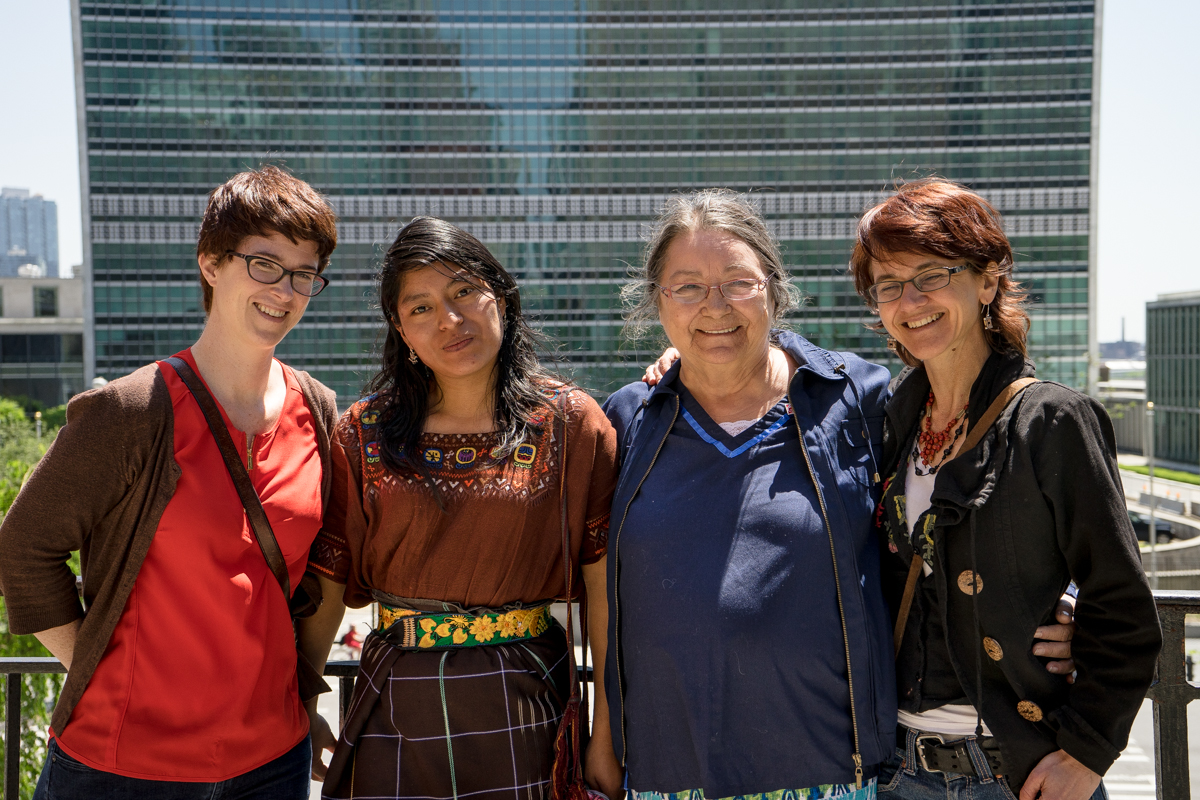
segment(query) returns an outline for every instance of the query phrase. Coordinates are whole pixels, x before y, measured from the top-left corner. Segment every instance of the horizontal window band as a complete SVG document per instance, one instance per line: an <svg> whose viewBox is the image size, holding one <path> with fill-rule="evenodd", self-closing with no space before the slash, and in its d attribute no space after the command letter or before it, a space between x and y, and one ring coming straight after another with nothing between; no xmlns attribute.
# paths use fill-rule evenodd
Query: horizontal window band
<svg viewBox="0 0 1200 800"><path fill-rule="evenodd" d="M353 196L333 195L327 198L341 219L366 217L405 218L421 214L460 219L487 217L571 216L635 217L650 220L673 194L498 195ZM802 192L777 193L764 191L750 194L764 216L859 213L891 196L889 191L858 192L854 191ZM181 195L93 194L89 206L93 217L170 217L199 220L207 204L207 195ZM1091 191L1085 186L1076 187L985 190L980 193L1001 211L1006 213L1045 210L1087 210Z"/></svg>
<svg viewBox="0 0 1200 800"><path fill-rule="evenodd" d="M647 239L649 218L645 221L557 222L460 222L460 227L486 243L642 242ZM150 243L183 244L196 242L199 223L173 222L98 222L92 221L90 239L93 244L126 243ZM798 219L768 219L768 225L781 241L827 240L852 240L858 222L853 216L842 218ZM1059 214L1055 215L1014 215L1005 219L1008 236L1073 235L1088 235L1090 220L1087 214ZM397 222L342 222L339 226L339 243L390 243L402 225Z"/></svg>

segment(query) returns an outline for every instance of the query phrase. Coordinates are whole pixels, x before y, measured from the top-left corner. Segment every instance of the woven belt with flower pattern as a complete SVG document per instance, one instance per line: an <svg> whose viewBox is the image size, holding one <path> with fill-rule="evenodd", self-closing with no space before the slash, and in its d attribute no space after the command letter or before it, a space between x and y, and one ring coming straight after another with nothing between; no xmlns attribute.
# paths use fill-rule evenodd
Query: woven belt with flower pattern
<svg viewBox="0 0 1200 800"><path fill-rule="evenodd" d="M391 644L402 649L421 650L460 648L505 644L537 637L548 630L552 619L549 605L503 611L476 613L424 613L412 609L393 607L380 602L380 633Z"/></svg>

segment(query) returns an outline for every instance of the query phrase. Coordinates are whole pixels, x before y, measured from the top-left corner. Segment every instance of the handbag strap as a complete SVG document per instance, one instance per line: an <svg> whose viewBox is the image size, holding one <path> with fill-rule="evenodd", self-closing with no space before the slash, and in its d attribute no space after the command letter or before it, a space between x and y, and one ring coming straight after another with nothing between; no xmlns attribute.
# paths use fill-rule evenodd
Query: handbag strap
<svg viewBox="0 0 1200 800"><path fill-rule="evenodd" d="M1003 411L1030 385L1039 380L1032 377L1025 377L1016 380L1006 386L993 401L969 432L967 437L960 449L959 454L967 453L975 448ZM914 553L908 573L894 630L894 657L898 658L905 629L913 600L918 579L923 570L924 561L921 555Z"/></svg>
<svg viewBox="0 0 1200 800"><path fill-rule="evenodd" d="M261 503L217 405L209 390L186 362L175 355L163 360L173 367L198 404L212 433L245 511L258 544L268 565L281 588L287 600L291 599L290 581L286 563Z"/></svg>
<svg viewBox="0 0 1200 800"><path fill-rule="evenodd" d="M584 715L584 726L586 730L586 709L582 707L586 700L579 687L578 670L574 652L573 582L574 571L570 554L570 541L568 521L566 488L567 422L567 411L568 407L565 389L560 393L561 433L559 444L560 478L560 528L562 544L567 607L567 646L570 666L571 698L579 697L581 702L581 711ZM585 673L587 668L587 639L585 601L581 600L580 620L583 667Z"/></svg>

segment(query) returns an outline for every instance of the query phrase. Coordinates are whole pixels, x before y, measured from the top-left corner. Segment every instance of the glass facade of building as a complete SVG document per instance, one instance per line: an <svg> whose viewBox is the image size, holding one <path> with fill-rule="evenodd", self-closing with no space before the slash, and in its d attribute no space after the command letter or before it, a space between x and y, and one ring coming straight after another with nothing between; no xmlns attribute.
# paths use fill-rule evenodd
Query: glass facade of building
<svg viewBox="0 0 1200 800"><path fill-rule="evenodd" d="M790 325L819 344L889 360L844 272L856 217L897 181L933 172L968 183L1003 211L1034 306L1032 345L1042 376L1079 386L1087 385L1095 11L1093 2L984 2L980 0L779 0L739 9L721 0L661 3L545 0L136 0L104 3L74 0L87 216L96 374L112 378L191 343L203 325L193 247L206 192L235 172L273 159L328 194L343 222L330 273L333 283L280 348L280 357L330 383L344 400L355 397L373 368L380 320L370 305L372 271L397 229L416 213L444 217L482 238L521 281L526 302L583 385L602 393L630 379L660 342L622 339L618 290L639 256L646 224L669 193L713 186L753 191L777 231L798 287L811 299Z"/></svg>
<svg viewBox="0 0 1200 800"><path fill-rule="evenodd" d="M1200 462L1200 292L1160 296L1157 302L1147 304L1146 329L1147 399L1155 404L1155 439L1154 446L1156 458L1194 465Z"/></svg>

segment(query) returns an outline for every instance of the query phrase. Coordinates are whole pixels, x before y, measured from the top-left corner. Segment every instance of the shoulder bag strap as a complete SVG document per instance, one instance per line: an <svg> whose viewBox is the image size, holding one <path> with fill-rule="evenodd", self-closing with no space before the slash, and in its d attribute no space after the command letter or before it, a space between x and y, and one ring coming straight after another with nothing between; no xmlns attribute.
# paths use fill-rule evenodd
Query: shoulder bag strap
<svg viewBox="0 0 1200 800"><path fill-rule="evenodd" d="M240 454L230 435L214 399L211 394L186 361L173 356L163 360L172 366L197 402L215 439L225 464L248 518L258 544L268 565L284 593L286 600L291 601L290 583L286 563L259 498L252 484Z"/></svg>
<svg viewBox="0 0 1200 800"><path fill-rule="evenodd" d="M972 428L959 451L960 455L975 448L1003 411L1024 389L1038 380L1032 377L1024 377L1011 383L1003 389ZM906 581L894 630L894 657L898 657L904 633L914 596L917 582L922 572L924 563L922 555L914 553Z"/></svg>
<svg viewBox="0 0 1200 800"><path fill-rule="evenodd" d="M567 472L566 467L567 443L567 412L568 406L565 390L561 390L560 410L561 414L559 447L560 475L560 529L562 545L567 611L567 645L570 669L571 697L581 696L577 678L577 664L574 653L573 579L574 570L571 558L566 489ZM583 621L581 612L581 635L586 638L586 631L582 630ZM585 668L587 656L584 652Z"/></svg>

